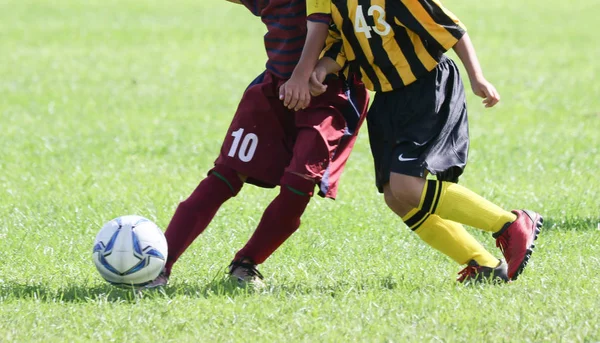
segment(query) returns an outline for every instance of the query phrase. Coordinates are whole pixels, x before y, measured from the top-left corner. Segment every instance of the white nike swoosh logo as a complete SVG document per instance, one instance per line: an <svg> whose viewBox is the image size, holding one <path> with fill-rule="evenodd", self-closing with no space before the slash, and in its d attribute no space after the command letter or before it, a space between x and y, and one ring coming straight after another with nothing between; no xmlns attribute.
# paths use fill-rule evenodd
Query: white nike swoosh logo
<svg viewBox="0 0 600 343"><path fill-rule="evenodd" d="M419 158L403 158L402 154L400 156L399 154L398 160L401 162L403 162L416 160Z"/></svg>

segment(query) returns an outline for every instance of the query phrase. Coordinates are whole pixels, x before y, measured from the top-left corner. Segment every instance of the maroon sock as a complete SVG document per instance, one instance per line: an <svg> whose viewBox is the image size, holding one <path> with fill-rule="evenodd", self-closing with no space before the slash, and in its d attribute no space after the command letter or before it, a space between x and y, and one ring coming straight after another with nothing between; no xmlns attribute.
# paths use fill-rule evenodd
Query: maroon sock
<svg viewBox="0 0 600 343"><path fill-rule="evenodd" d="M311 180L307 180L297 175L286 173L282 179L279 195L272 201L265 211L257 228L243 249L238 252L234 260L241 260L245 258L249 258L256 264L262 263L288 238L297 230L300 225L300 218L305 210L307 205L311 198L315 183Z"/></svg>
<svg viewBox="0 0 600 343"><path fill-rule="evenodd" d="M222 204L233 196L237 195L243 184L235 171L227 167L218 164L186 200L179 204L171 221L167 228L165 235L168 245L168 256L165 268L167 274L170 274L173 265L190 244L202 233L211 221Z"/></svg>

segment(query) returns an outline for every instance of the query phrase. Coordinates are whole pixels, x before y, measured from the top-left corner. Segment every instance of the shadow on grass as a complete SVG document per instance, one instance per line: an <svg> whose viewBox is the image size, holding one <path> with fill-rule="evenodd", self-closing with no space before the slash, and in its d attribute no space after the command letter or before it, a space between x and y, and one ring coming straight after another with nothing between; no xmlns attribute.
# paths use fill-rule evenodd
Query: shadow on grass
<svg viewBox="0 0 600 343"><path fill-rule="evenodd" d="M64 302L75 303L98 302L136 302L143 298L170 297L181 295L193 297L230 296L247 295L254 291L249 288L242 288L226 279L212 281L206 285L188 284L169 286L165 288L156 289L139 292L133 288L129 289L116 287L109 284L90 286L83 284L56 288L47 286L41 283L31 284L23 284L12 282L7 282L0 284L0 303L12 299L23 299L44 302Z"/></svg>
<svg viewBox="0 0 600 343"><path fill-rule="evenodd" d="M31 284L23 284L12 282L7 282L0 285L0 300L4 301L12 299L23 299L44 302L78 302L99 301L122 302L132 302L136 300L136 295L132 290L120 289L108 284L96 286L77 285L55 288L47 286L41 283Z"/></svg>
<svg viewBox="0 0 600 343"><path fill-rule="evenodd" d="M108 284L95 286L77 285L55 288L40 283L34 284L23 284L12 282L7 282L0 284L0 303L12 300L27 300L51 303L78 303L101 302L124 303L135 303L145 298L172 298L181 296L195 298L228 297L270 295L287 295L324 294L334 297L345 294L375 289L380 290L391 290L398 287L399 282L390 275L362 281L337 280L324 284L313 285L302 283L279 284L261 289L239 287L236 282L225 278L214 279L207 284L181 283L175 283L164 288L137 292L133 289L121 289ZM411 287L420 289L420 285L407 285L405 281L400 280L401 287L409 291Z"/></svg>
<svg viewBox="0 0 600 343"><path fill-rule="evenodd" d="M600 229L600 217L571 217L568 216L560 218L552 217L544 218L544 222L542 230L567 230L586 231Z"/></svg>

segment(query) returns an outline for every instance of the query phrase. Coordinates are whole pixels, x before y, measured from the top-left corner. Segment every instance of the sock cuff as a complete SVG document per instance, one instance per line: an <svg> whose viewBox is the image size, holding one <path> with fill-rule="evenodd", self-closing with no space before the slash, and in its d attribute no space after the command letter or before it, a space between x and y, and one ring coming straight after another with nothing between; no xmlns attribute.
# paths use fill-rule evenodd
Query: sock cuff
<svg viewBox="0 0 600 343"><path fill-rule="evenodd" d="M306 179L298 175L292 173L286 172L282 178L280 182L282 189L285 188L298 195L312 197L314 193L315 183L313 180Z"/></svg>
<svg viewBox="0 0 600 343"><path fill-rule="evenodd" d="M445 182L434 180L427 180L423 189L419 206L419 209L423 211L428 213L435 214L439 204L442 194L448 186Z"/></svg>
<svg viewBox="0 0 600 343"><path fill-rule="evenodd" d="M416 208L409 211L405 216L401 217L404 222L412 231L416 231L431 215L431 214L423 210L417 209Z"/></svg>
<svg viewBox="0 0 600 343"><path fill-rule="evenodd" d="M413 209L408 212L408 213L401 217L401 219L405 222L414 216L419 210L420 209L414 208Z"/></svg>
<svg viewBox="0 0 600 343"><path fill-rule="evenodd" d="M239 177L237 172L231 168L221 164L217 164L215 167L208 172L208 175L213 175L221 180L227 184L231 191L233 196L237 195L241 189L243 185L243 181Z"/></svg>

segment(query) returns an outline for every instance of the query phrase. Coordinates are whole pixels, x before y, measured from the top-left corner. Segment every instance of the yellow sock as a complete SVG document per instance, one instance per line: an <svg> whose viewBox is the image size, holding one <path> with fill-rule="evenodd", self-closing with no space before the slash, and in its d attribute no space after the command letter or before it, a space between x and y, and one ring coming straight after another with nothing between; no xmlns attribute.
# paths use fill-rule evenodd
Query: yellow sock
<svg viewBox="0 0 600 343"><path fill-rule="evenodd" d="M471 260L475 260L479 265L493 268L498 265L498 260L490 253L471 235L466 230L461 224L448 220L443 219L436 215L431 215L427 214L422 220L409 227L425 242L432 247L446 255L461 265L467 263ZM412 218L420 212L418 209L414 209L402 218L406 222L410 223Z"/></svg>
<svg viewBox="0 0 600 343"><path fill-rule="evenodd" d="M447 219L467 225L489 232L498 232L506 223L516 220L516 215L503 209L468 189L455 183L432 180L428 180L425 185L421 199L420 209L431 214L436 214L445 219Z"/></svg>

